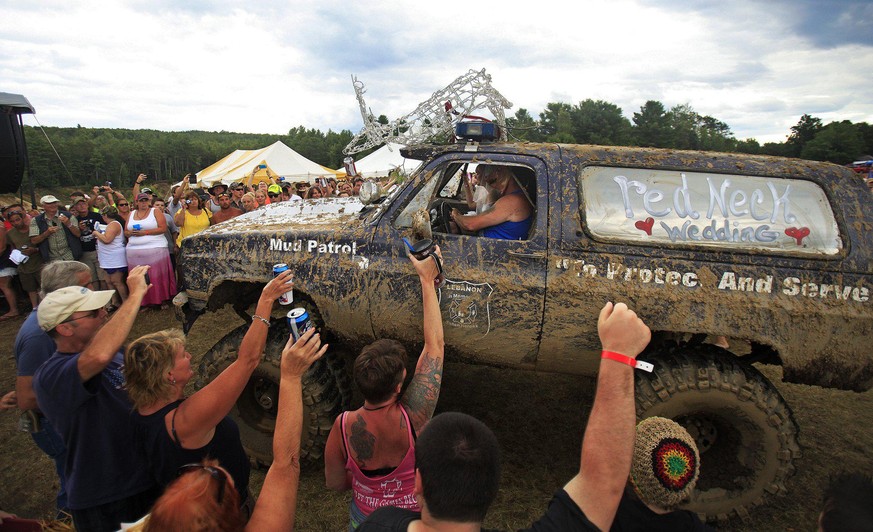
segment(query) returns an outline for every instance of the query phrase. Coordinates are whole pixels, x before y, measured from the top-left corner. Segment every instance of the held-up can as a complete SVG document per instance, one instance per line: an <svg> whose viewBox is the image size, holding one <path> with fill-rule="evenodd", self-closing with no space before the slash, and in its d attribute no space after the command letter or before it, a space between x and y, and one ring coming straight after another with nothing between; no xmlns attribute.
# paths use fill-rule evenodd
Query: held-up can
<svg viewBox="0 0 873 532"><path fill-rule="evenodd" d="M305 308L299 307L301 308L295 308L288 312L287 317L287 321L290 332L293 337L295 342L307 331L314 327Z"/></svg>
<svg viewBox="0 0 873 532"><path fill-rule="evenodd" d="M410 245L408 241L404 241L410 252L419 261L425 260L429 256L433 258L437 266L438 271L434 281L434 285L436 289L442 288L446 283L446 279L439 256L435 252L435 243L429 239L422 239Z"/></svg>
<svg viewBox="0 0 873 532"><path fill-rule="evenodd" d="M278 299L279 305L288 305L292 303L293 299L293 289L287 292L283 293ZM273 278L278 277L282 273L290 269L285 263L280 263L273 266Z"/></svg>

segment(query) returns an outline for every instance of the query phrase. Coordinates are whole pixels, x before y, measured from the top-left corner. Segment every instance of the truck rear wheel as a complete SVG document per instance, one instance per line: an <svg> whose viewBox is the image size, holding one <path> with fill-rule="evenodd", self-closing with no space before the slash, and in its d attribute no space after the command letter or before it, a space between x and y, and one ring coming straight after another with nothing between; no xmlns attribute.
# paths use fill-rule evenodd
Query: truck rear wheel
<svg viewBox="0 0 873 532"><path fill-rule="evenodd" d="M797 440L798 428L790 408L775 388L758 370L717 347L702 345L676 353L659 353L647 359L656 365L653 373L636 372L636 411L638 419L659 416L673 419L684 426L697 441L701 456L701 473L696 489L685 508L703 515L709 520L726 520L735 516L747 519L750 509L763 503L766 497L786 493L785 481L794 473L793 461L802 455Z"/></svg>
<svg viewBox="0 0 873 532"><path fill-rule="evenodd" d="M281 352L287 340L287 328L283 320L272 320L263 359L252 375L229 415L238 425L243 446L254 467L267 467L272 461L272 436L274 432L278 403ZM343 361L334 361L330 351L309 369L303 378L303 426L301 446L301 457L305 460L315 460L322 457L326 440L335 418L347 406L346 398L350 396L349 390L340 390L349 383L338 381L335 375L337 366ZM202 388L236 359L240 344L249 326L242 325L224 337L203 356L199 366L197 388Z"/></svg>

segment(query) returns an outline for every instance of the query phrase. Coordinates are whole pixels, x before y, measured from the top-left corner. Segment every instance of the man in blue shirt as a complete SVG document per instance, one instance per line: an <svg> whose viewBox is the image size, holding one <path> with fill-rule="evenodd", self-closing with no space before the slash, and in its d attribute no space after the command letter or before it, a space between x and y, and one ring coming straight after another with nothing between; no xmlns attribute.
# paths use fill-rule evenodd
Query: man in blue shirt
<svg viewBox="0 0 873 532"><path fill-rule="evenodd" d="M33 376L39 367L55 353L56 349L54 340L39 327L36 308L24 322L15 339L14 352L17 367L16 390L18 405L30 422L31 436L38 447L42 450L54 461L59 480L59 490L56 501L58 510L68 511L65 484L65 457L66 451L63 441L48 420L38 408L36 396L33 390ZM76 261L55 261L45 266L41 274L42 287L41 298L58 289L70 286L90 287L92 280L89 265Z"/></svg>
<svg viewBox="0 0 873 532"><path fill-rule="evenodd" d="M37 370L32 383L40 409L54 426L66 444L66 470L68 503L77 530L116 531L121 522L133 522L147 512L160 492L151 479L145 457L138 453L133 437L132 405L124 389L122 344L128 336L144 296L149 288L144 278L149 266L139 266L130 271L128 278L129 297L108 321L104 306L111 300L114 290L93 292L84 287L66 287L47 295L38 308L38 325L56 341L57 352Z"/></svg>

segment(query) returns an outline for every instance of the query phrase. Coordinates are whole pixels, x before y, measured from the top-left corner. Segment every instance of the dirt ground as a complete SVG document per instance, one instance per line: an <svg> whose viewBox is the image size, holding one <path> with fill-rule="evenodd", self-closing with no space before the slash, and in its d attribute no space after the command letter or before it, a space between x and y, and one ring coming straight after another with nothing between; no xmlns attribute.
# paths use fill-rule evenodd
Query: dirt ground
<svg viewBox="0 0 873 532"><path fill-rule="evenodd" d="M514 529L528 524L543 511L553 492L567 481L578 469L581 435L593 396L593 381L587 378L505 370L447 362L438 411L459 410L478 417L495 430L501 444L503 469L500 492L485 524L490 527ZM771 366L758 366L774 382L792 408L801 429L802 458L796 461L797 473L788 482L789 495L771 500L767 505L753 511L749 522L734 521L718 527L724 530L813 530L821 499L821 490L829 475L841 471L864 471L873 474L873 464L866 451L873 442L873 392L857 393L780 383L781 369ZM28 434L17 431L17 413L0 414L0 508L24 517L45 518L52 516L57 482L52 462L36 448ZM342 530L347 522L347 507L351 496L327 491L323 486L322 463L314 463L303 470L297 525L298 530ZM189 350L197 357L218 341L222 331L230 331L243 321L229 310L200 318L189 335ZM14 388L15 374L12 343L23 318L0 324L0 393ZM140 314L131 337L177 325L170 311L149 310ZM263 481L263 471L252 473L252 487L257 493Z"/></svg>

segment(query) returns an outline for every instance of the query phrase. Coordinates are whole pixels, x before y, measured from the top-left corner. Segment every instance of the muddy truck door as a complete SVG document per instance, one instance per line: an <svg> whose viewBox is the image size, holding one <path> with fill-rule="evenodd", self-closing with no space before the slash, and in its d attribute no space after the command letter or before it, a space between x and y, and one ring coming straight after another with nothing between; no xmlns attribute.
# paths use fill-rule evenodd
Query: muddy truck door
<svg viewBox="0 0 873 532"><path fill-rule="evenodd" d="M418 282L405 254L402 237L414 242L413 228L416 219L427 213L434 240L440 247L444 258L446 283L438 292L443 319L447 352L462 359L520 367L532 367L538 352L543 314L547 244L546 233L548 198L545 190L549 175L547 165L540 159L512 154L458 152L446 154L433 160L414 176L379 223L372 246L370 270L371 288L371 313L375 336L396 338L414 345L421 343L421 306ZM534 206L532 227L523 240L503 240L474 235L450 234L447 229L448 213L453 207L467 213L463 178L485 160L490 164L504 165L510 168L525 197Z"/></svg>
<svg viewBox="0 0 873 532"><path fill-rule="evenodd" d="M688 429L700 450L701 478L687 508L713 520L746 515L774 495L787 494L801 449L791 406L754 363L780 364L785 381L860 390L870 389L871 361L868 336L873 320L870 304L871 224L864 208L871 203L869 192L848 170L831 164L774 157L636 148L563 146L565 161L549 227L554 239L549 267L543 339L536 369L594 375L601 360L596 328L597 313L606 300L628 303L652 329L652 341L642 357L654 365L653 372L635 371L635 397L637 418L660 416L674 419Z"/></svg>

